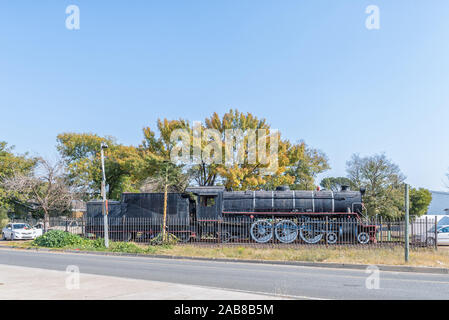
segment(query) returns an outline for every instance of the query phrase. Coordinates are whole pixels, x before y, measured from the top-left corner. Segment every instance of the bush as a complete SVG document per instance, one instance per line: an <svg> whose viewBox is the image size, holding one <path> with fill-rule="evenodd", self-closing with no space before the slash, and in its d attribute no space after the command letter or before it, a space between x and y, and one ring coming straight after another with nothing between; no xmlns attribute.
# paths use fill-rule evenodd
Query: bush
<svg viewBox="0 0 449 320"><path fill-rule="evenodd" d="M45 247L58 248L69 246L83 245L85 241L84 239L77 235L69 233L64 231L58 230L51 230L37 238L33 241L33 245Z"/></svg>
<svg viewBox="0 0 449 320"><path fill-rule="evenodd" d="M113 252L136 253L153 253L157 250L150 246L144 248L130 242L110 242L110 247L106 250L104 243L104 239L98 238L94 240L90 239L86 239L79 236L64 231L56 230L51 230L34 240L32 244L34 246L57 248L66 248L86 250L98 250L102 251L105 250Z"/></svg>
<svg viewBox="0 0 449 320"><path fill-rule="evenodd" d="M134 243L126 242L111 242L110 245L110 249L112 252L116 252L135 253L142 253L144 250L135 244Z"/></svg>
<svg viewBox="0 0 449 320"><path fill-rule="evenodd" d="M84 239L83 240L88 243L90 247L95 248L105 248L104 239L102 238L98 238L94 240Z"/></svg>
<svg viewBox="0 0 449 320"><path fill-rule="evenodd" d="M178 238L174 235L170 233L166 233L166 238L164 241L162 233L159 233L159 234L152 239L151 238L150 244L155 245L173 245L179 242Z"/></svg>
<svg viewBox="0 0 449 320"><path fill-rule="evenodd" d="M0 207L0 229L3 229L6 225L8 223L8 219L7 212L6 208L2 207Z"/></svg>

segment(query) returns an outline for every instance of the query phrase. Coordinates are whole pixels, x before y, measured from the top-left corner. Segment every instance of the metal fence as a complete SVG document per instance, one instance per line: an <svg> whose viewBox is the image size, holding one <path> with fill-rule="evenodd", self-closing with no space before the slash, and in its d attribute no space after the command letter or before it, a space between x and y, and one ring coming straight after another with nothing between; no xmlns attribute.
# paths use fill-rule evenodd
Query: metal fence
<svg viewBox="0 0 449 320"><path fill-rule="evenodd" d="M169 242L188 243L200 245L239 245L276 246L350 246L373 247L404 246L405 242L405 220L375 218L369 219L343 218L312 218L308 217L284 218L262 218L238 217L226 218L220 221L206 220L200 221L192 219L178 219L168 216L166 230ZM119 218L108 217L108 229L110 241L130 241L139 243L160 244L163 223L162 219L134 218L123 217ZM92 239L104 237L104 229L103 218L85 218L76 219L62 218L51 218L46 230L61 230ZM436 247L438 242L436 218L426 217L414 220L409 225L409 241L411 248L422 247ZM38 228L44 228L43 221L31 220L20 220Z"/></svg>

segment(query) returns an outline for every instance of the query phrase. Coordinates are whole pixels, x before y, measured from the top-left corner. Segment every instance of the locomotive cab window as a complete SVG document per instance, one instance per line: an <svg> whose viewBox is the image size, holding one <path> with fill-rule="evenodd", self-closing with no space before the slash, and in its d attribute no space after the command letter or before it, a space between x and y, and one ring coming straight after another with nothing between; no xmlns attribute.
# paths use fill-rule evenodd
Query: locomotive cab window
<svg viewBox="0 0 449 320"><path fill-rule="evenodd" d="M211 207L215 206L216 203L215 196L201 196L201 205L205 207Z"/></svg>

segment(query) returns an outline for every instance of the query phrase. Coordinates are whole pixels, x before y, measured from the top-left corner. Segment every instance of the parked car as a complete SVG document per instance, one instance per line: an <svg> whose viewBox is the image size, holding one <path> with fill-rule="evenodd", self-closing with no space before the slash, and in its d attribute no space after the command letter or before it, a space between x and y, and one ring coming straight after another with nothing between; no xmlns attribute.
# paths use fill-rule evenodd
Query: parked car
<svg viewBox="0 0 449 320"><path fill-rule="evenodd" d="M443 225L437 227L437 244L440 245L449 245L449 225ZM414 236L418 239L414 239L421 242L426 243L431 246L435 244L435 227L433 227L427 231L427 236L425 233L418 235Z"/></svg>
<svg viewBox="0 0 449 320"><path fill-rule="evenodd" d="M31 240L36 238L42 234L42 230L32 227L28 224L24 223L8 223L2 230L2 240Z"/></svg>

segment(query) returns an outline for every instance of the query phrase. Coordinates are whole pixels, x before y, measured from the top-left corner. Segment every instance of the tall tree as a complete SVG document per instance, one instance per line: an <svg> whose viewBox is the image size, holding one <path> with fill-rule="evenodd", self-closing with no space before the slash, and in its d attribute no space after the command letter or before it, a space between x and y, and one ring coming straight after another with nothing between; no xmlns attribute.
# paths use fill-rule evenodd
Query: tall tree
<svg viewBox="0 0 449 320"><path fill-rule="evenodd" d="M151 162L150 166L154 169L151 177L147 178L142 188L144 192L163 192L164 194L163 214L162 237L164 243L167 239L167 234L166 230L167 222L167 208L168 192L183 192L187 185L188 179L187 175L183 172L182 167L175 164L168 160L154 158L149 162Z"/></svg>
<svg viewBox="0 0 449 320"><path fill-rule="evenodd" d="M366 187L366 192L364 198L364 203L370 216L379 215L386 217L399 217L403 215L404 201L404 193L403 185L405 177L401 172L398 166L386 157L385 154L377 154L372 156L362 157L355 153L347 163L347 171L348 177L357 188Z"/></svg>
<svg viewBox="0 0 449 320"><path fill-rule="evenodd" d="M410 215L413 216L418 216L418 217L427 213L428 209L429 206L432 200L432 195L430 191L424 188L418 188L420 189L412 188L411 187L410 194Z"/></svg>
<svg viewBox="0 0 449 320"><path fill-rule="evenodd" d="M3 229L7 223L8 221L7 209L4 207L0 206L0 229Z"/></svg>
<svg viewBox="0 0 449 320"><path fill-rule="evenodd" d="M39 159L35 171L31 174L26 174L20 173L3 180L2 186L11 197L17 197L19 201L26 202L31 201L38 205L36 207L44 212L45 227L48 227L49 218L51 214L59 214L71 208L72 195L66 182L63 170L63 165L62 161L52 164L48 161L43 159Z"/></svg>
<svg viewBox="0 0 449 320"><path fill-rule="evenodd" d="M275 133L265 119L260 119L250 113L244 113L232 109L221 117L216 113L205 120L205 129L216 129L220 134L220 146L223 151L221 156L223 161L219 164L208 164L201 160L198 170L208 173L214 179L206 179L211 185L215 184L217 177L220 177L224 186L228 189L237 190L268 188L273 188L280 185L289 184L293 183L293 177L285 173L289 161L288 154L289 142L281 138L279 133L278 150L276 155L278 164L275 172L267 173L266 170L269 169L270 163L264 163L261 159L261 150L256 148L256 157L253 161L249 161L249 132L252 130L263 130L267 138L266 142L267 150L268 151L273 143L272 138L276 138ZM239 142L235 141L235 145L228 149L229 154L226 154L226 130L234 130L243 134L243 138ZM226 164L226 157L237 157L240 150L243 150L243 163ZM267 162L277 161L267 152ZM261 138L257 135L257 139Z"/></svg>
<svg viewBox="0 0 449 320"><path fill-rule="evenodd" d="M296 190L312 190L316 188L315 181L317 175L329 169L328 159L324 153L308 146L303 142L298 143L300 144L292 145L288 148L289 165L286 173L294 177L294 181L290 188Z"/></svg>
<svg viewBox="0 0 449 320"><path fill-rule="evenodd" d="M260 151L257 147L257 161L252 163L246 161L242 164L230 166L224 164L216 166L215 170L209 170L218 175L223 179L223 184L229 189L237 190L256 189L273 189L281 185L289 185L293 189L311 189L315 187L314 182L316 175L328 169L329 168L326 156L318 150L309 147L302 141L296 144L291 143L288 139L283 139L279 132L278 151L276 155L278 164L276 171L271 174L265 174L264 171L269 165L261 163L259 156ZM266 130L267 136L271 136L274 132L265 119L260 119L250 113L243 114L237 110L230 110L220 118L215 112L210 118L206 119L206 128L218 129L222 134L222 144L225 145L225 129L241 130L244 134L251 130ZM242 144L248 146L248 137L246 134ZM272 142L267 140L267 148L269 149ZM248 158L248 149L245 149L245 158ZM270 159L270 161L275 161L275 159Z"/></svg>
<svg viewBox="0 0 449 320"><path fill-rule="evenodd" d="M57 136L57 148L67 167L69 181L77 190L85 200L98 197L100 195L101 183L102 178L100 157L101 143L106 143L109 147L105 153L105 168L109 199L119 199L122 192L128 191L132 192L138 190L139 179L138 174L142 164L142 158L137 148L130 146L125 146L117 143L115 138L111 137L101 137L95 134L85 133L62 133Z"/></svg>
<svg viewBox="0 0 449 320"><path fill-rule="evenodd" d="M27 174L31 172L35 166L37 161L37 158L28 157L28 154L22 155L17 155L13 153L14 146L9 146L5 141L0 141L0 182L4 180L12 177L18 174ZM11 207L11 199L8 195L6 191L0 185L0 206L7 209Z"/></svg>
<svg viewBox="0 0 449 320"><path fill-rule="evenodd" d="M267 174L268 164L261 161L260 156L261 151L257 147L255 161L249 161L250 151L248 144L250 137L248 133L264 129L268 138L275 133L265 119L260 119L250 113L243 113L232 109L221 117L216 113L205 119L204 123L196 127L190 127L188 121L182 119L178 120L158 120L157 127L159 136L149 128L144 129L145 139L141 147L146 154L155 154L166 158L176 144L169 139L174 130L181 129L186 130L191 146L190 151L195 156L195 164L185 167L194 181L201 186L210 186L222 183L227 189L239 190L254 189L272 189L280 185L291 185L297 188L314 188L314 180L317 174L329 168L325 155L317 150L307 147L305 143L293 144L279 136L277 159L278 166L272 174ZM230 141L227 130L234 130L234 133L242 133L241 138L233 140L233 146L226 148L226 143ZM244 161L230 163L226 163L227 156L237 157L241 155ZM202 137L198 145L194 144L192 138L194 134ZM216 156L221 160L217 163L209 159ZM267 138L267 147L268 151L271 145L271 139ZM208 136L212 128L217 135ZM211 148L211 144L217 145L217 149ZM268 160L275 161L268 156Z"/></svg>
<svg viewBox="0 0 449 320"><path fill-rule="evenodd" d="M320 183L320 186L328 190L332 191L337 192L341 190L342 186L346 186L353 187L353 183L352 182L349 178L343 177L328 177L323 179L322 179Z"/></svg>

